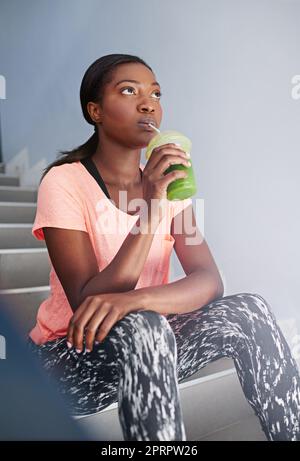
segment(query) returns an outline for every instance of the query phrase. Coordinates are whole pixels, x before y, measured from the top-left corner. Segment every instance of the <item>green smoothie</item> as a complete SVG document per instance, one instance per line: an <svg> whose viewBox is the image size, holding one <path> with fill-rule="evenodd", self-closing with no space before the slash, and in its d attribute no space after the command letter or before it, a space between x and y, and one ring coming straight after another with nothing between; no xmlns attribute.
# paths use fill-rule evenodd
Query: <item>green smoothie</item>
<svg viewBox="0 0 300 461"><path fill-rule="evenodd" d="M190 197L196 194L197 190L195 178L192 166L188 167L181 164L174 164L176 165L171 165L165 170L164 175L174 170L179 170L181 169L187 171L187 177L177 179L170 183L167 189L167 196L168 200L182 200ZM180 147L186 152L190 153L192 145L191 140L178 131L173 130L169 130L158 133L150 141L146 149L145 155L147 160L149 159L154 148L170 143L175 143L180 144ZM188 160L192 163L190 157Z"/></svg>

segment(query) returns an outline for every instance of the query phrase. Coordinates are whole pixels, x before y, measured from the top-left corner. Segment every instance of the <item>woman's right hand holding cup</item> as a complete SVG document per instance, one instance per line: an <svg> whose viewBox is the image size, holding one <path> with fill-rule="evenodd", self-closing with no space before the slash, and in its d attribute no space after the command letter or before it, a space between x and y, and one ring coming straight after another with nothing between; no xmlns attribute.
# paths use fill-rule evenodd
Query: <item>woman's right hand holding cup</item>
<svg viewBox="0 0 300 461"><path fill-rule="evenodd" d="M181 164L186 167L190 167L189 160L189 154L187 155L180 146L173 143L168 143L153 149L150 157L143 171L142 186L143 184L143 197L148 206L148 216L157 218L159 213L159 221L164 218L165 212L158 212L165 206L158 206L161 200L166 204L167 196L167 189L169 184L175 180L181 178L185 178L187 175L187 171L180 169L175 169L165 174L164 173L172 164ZM154 205L150 206L152 202Z"/></svg>

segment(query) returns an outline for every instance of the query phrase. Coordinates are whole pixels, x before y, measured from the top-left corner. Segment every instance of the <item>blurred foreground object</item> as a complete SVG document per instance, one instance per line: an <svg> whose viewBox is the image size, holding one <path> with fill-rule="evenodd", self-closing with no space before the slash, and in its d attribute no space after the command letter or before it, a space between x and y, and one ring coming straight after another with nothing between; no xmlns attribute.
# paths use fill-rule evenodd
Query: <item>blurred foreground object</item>
<svg viewBox="0 0 300 461"><path fill-rule="evenodd" d="M40 365L36 358L32 356L26 347L26 343L21 339L18 331L14 329L13 319L9 315L9 305L0 297L0 409L0 441L24 441L28 440L35 441L39 440L43 441L66 440L78 441L89 440L87 436L68 413L64 400L60 396Z"/></svg>

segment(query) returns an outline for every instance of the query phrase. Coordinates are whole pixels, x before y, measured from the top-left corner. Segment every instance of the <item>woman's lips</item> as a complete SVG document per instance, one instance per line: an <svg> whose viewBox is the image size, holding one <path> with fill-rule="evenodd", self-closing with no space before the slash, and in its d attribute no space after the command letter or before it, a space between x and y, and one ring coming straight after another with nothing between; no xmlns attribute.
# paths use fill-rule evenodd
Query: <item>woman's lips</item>
<svg viewBox="0 0 300 461"><path fill-rule="evenodd" d="M138 125L142 128L147 131L151 131L152 132L154 131L153 128L150 127L148 123L146 123L138 122Z"/></svg>

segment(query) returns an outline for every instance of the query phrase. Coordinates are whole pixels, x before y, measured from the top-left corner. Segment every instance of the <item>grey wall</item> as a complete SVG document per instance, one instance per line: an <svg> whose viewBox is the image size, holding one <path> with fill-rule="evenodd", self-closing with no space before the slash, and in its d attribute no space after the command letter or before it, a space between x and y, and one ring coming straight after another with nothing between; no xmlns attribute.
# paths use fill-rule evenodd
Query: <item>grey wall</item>
<svg viewBox="0 0 300 461"><path fill-rule="evenodd" d="M259 293L268 300L279 319L286 322L295 354L300 354L300 311L298 291L300 254L298 239L300 232L299 205L299 140L300 100L292 97L292 77L300 73L299 46L300 1L276 0L206 0L99 1L95 0L33 1L1 0L0 29L1 73L5 76L7 84L7 100L1 101L4 159L8 161L27 146L32 166L44 156L48 163L54 159L59 150L74 147L88 138L91 130L82 117L79 101L79 86L85 70L96 59L105 54L119 52L139 55L150 64L162 85L164 114L161 129L177 129L188 135L193 143L192 158L198 184L198 192L194 199L205 199L205 236L225 280L226 294L246 291ZM179 277L183 272L174 254L173 277Z"/></svg>

